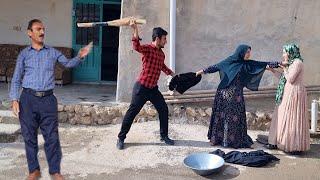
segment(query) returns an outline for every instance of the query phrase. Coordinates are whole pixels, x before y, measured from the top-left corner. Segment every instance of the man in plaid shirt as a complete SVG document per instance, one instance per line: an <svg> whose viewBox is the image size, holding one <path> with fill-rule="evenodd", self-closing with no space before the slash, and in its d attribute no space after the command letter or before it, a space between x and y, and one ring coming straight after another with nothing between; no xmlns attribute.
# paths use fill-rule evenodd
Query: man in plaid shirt
<svg viewBox="0 0 320 180"><path fill-rule="evenodd" d="M150 44L140 45L140 39L138 35L138 30L137 25L133 22L131 22L131 26L133 29L133 36L132 40L133 44L133 48L138 52L142 54L142 63L143 67L139 77L133 88L132 97L131 103L124 117L122 124L120 133L118 135L117 148L121 151L124 147L124 140L126 137L126 135L129 131L135 117L140 111L145 103L149 101L153 104L157 111L159 115L160 125L160 131L161 139L159 139L169 145L174 145L174 141L168 137L168 108L166 103L161 93L158 89L157 83L162 70L166 75L174 75L173 71L166 66L164 62L165 58L165 55L162 49L167 42L166 38L167 32L160 27L153 28L152 41Z"/></svg>

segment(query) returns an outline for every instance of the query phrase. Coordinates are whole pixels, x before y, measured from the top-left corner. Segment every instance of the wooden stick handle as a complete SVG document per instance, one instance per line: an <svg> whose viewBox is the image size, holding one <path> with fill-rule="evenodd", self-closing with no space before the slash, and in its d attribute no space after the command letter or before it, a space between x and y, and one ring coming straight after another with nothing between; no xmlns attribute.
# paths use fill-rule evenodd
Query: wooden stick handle
<svg viewBox="0 0 320 180"><path fill-rule="evenodd" d="M82 27L87 28L87 27L104 26L128 26L130 24L130 20L133 19L129 17L126 18L118 19L110 21L104 22L95 22L81 23L77 23L77 27ZM141 19L133 18L135 22L137 24L146 24L146 20L145 19Z"/></svg>
<svg viewBox="0 0 320 180"><path fill-rule="evenodd" d="M137 24L146 24L146 20L144 19L136 19L135 22Z"/></svg>
<svg viewBox="0 0 320 180"><path fill-rule="evenodd" d="M77 23L77 27L88 27L103 26L108 26L108 23L106 22L91 22L87 23Z"/></svg>
<svg viewBox="0 0 320 180"><path fill-rule="evenodd" d="M127 17L127 18L118 19L116 20L106 22L108 23L108 26L128 26L130 24L130 20L132 19L134 20L136 24L145 24L146 22L146 20L144 19L139 19Z"/></svg>

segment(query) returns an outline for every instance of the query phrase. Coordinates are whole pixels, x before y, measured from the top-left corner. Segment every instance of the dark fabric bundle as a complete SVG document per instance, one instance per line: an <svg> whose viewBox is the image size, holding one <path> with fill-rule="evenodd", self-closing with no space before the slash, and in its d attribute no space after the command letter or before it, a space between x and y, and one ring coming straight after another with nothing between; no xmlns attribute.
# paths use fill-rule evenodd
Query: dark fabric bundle
<svg viewBox="0 0 320 180"><path fill-rule="evenodd" d="M219 156L223 158L226 162L236 164L253 167L261 167L266 165L271 162L281 160L276 157L275 156L263 151L263 150L252 151L250 152L246 152L232 151L226 154L225 153L225 152L219 149L218 149L210 153Z"/></svg>
<svg viewBox="0 0 320 180"><path fill-rule="evenodd" d="M169 84L169 90L173 91L174 90L178 91L181 95L182 94L190 88L194 86L200 82L201 80L201 76L196 76L196 73L192 72L187 72L189 73L185 73L174 76L171 80Z"/></svg>

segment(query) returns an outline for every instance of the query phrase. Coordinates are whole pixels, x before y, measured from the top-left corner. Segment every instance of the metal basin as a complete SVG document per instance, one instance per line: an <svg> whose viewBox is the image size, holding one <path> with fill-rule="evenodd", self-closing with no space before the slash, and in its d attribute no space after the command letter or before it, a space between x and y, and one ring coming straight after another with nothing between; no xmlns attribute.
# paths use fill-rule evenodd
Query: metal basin
<svg viewBox="0 0 320 180"><path fill-rule="evenodd" d="M203 176L206 176L211 174L220 170L224 164L224 159L217 155L206 153L194 153L192 154L191 154L184 159L184 165L189 168L193 170L196 174Z"/></svg>

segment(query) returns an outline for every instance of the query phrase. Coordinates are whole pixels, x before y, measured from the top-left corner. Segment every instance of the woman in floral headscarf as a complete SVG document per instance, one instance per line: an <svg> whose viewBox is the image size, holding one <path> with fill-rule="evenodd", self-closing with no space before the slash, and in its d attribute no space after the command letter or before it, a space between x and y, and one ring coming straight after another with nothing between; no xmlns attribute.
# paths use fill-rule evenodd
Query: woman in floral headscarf
<svg viewBox="0 0 320 180"><path fill-rule="evenodd" d="M304 69L303 60L300 54L299 47L295 44L289 44L284 46L283 53L284 62L281 64L288 64L285 66L280 66L283 70L283 74L273 69L269 70L280 79L276 94L276 107L271 124L269 135L269 145L266 147L270 149L275 149L277 148L286 152L297 153L310 149L310 143L309 124L307 116L307 93L303 82L304 74Z"/></svg>

